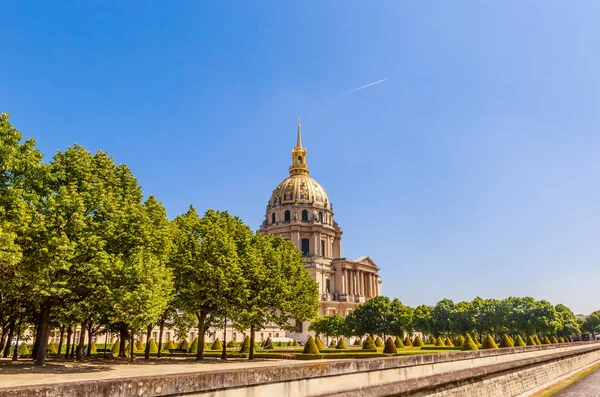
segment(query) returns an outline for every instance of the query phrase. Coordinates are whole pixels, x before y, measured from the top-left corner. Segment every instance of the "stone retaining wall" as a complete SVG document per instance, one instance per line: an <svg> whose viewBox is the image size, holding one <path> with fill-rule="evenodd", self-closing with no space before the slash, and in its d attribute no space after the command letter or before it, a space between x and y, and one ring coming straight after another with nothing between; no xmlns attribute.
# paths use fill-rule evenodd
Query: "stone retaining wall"
<svg viewBox="0 0 600 397"><path fill-rule="evenodd" d="M321 361L295 365L244 369L233 371L217 371L119 379L31 386L11 389L0 389L0 397L13 397L36 396L55 397L67 395L85 397L175 396L179 395L212 397L305 396L340 396L349 397L402 395L465 396L478 396L483 389L486 396L508 396L515 395L544 383L553 378L574 370L594 361L600 360L600 342L581 342L567 345L546 345L463 352L355 360Z"/></svg>

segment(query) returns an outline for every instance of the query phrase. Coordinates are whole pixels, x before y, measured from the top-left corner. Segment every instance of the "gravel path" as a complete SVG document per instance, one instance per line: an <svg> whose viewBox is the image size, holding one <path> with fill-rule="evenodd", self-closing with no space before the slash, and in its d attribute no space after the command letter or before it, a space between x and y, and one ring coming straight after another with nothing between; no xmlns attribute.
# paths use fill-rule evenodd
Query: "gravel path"
<svg viewBox="0 0 600 397"><path fill-rule="evenodd" d="M600 397L600 369L591 373L555 394L554 397Z"/></svg>

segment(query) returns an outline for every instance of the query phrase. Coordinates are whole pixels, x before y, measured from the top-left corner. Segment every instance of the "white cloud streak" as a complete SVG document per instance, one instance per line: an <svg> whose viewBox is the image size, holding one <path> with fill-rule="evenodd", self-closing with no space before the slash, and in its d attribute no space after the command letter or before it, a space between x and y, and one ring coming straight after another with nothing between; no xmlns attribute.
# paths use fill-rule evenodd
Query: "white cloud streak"
<svg viewBox="0 0 600 397"><path fill-rule="evenodd" d="M361 90L377 84L384 82L387 79L382 79L377 81L358 87L343 93L337 95L338 97L341 96L342 96Z"/></svg>

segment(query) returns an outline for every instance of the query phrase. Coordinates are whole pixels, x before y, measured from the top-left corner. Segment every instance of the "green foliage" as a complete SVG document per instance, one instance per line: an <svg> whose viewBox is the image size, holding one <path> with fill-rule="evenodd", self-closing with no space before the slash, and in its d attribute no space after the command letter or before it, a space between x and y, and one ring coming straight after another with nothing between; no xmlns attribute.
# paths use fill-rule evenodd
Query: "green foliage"
<svg viewBox="0 0 600 397"><path fill-rule="evenodd" d="M514 347L514 344L510 337L506 334L504 334L499 347L503 348L510 347Z"/></svg>
<svg viewBox="0 0 600 397"><path fill-rule="evenodd" d="M361 338L356 338L353 343L354 346L358 346L362 345L362 341Z"/></svg>
<svg viewBox="0 0 600 397"><path fill-rule="evenodd" d="M484 349L497 349L498 347L496 343L490 334L487 334L486 338L483 340L482 347Z"/></svg>
<svg viewBox="0 0 600 397"><path fill-rule="evenodd" d="M383 353L390 354L395 354L398 352L393 340L391 339L393 338L389 337L386 339L385 346L383 352Z"/></svg>
<svg viewBox="0 0 600 397"><path fill-rule="evenodd" d="M377 348L382 348L384 347L384 343L382 339L378 336L377 337L374 342Z"/></svg>
<svg viewBox="0 0 600 397"><path fill-rule="evenodd" d="M242 344L241 345L239 352L242 353L249 353L250 349L250 336L246 336Z"/></svg>
<svg viewBox="0 0 600 397"><path fill-rule="evenodd" d="M299 345L299 344L297 340L294 340L293 345L291 346L298 347Z"/></svg>
<svg viewBox="0 0 600 397"><path fill-rule="evenodd" d="M336 349L347 349L347 347L345 342L343 338L340 338L337 345L336 344Z"/></svg>
<svg viewBox="0 0 600 397"><path fill-rule="evenodd" d="M232 341L227 342L227 345L226 343L227 348L235 348L236 346L236 345L235 341L231 340ZM281 346L281 343L279 343L278 346Z"/></svg>
<svg viewBox="0 0 600 397"><path fill-rule="evenodd" d="M413 314L413 309L404 305L397 299L391 300L387 297L383 296L377 296L367 300L365 303L360 305L346 317L351 321L353 331L355 335L374 334L399 334L404 331L408 331L412 322Z"/></svg>
<svg viewBox="0 0 600 397"><path fill-rule="evenodd" d="M315 344L316 344L319 351L325 349L325 347L322 341L318 335L315 339Z"/></svg>
<svg viewBox="0 0 600 397"><path fill-rule="evenodd" d="M559 337L558 342L562 344L563 343L565 343L565 339L563 337Z"/></svg>
<svg viewBox="0 0 600 397"><path fill-rule="evenodd" d="M149 352L150 354L154 354L158 353L158 346L154 339L150 339L149 344Z"/></svg>
<svg viewBox="0 0 600 397"><path fill-rule="evenodd" d="M377 347L374 342L371 336L367 336L364 341L362 349L365 350L370 350L377 349Z"/></svg>
<svg viewBox="0 0 600 397"><path fill-rule="evenodd" d="M430 337L429 339L428 337L428 343L431 344L435 345L437 343L437 339L435 337L431 336Z"/></svg>
<svg viewBox="0 0 600 397"><path fill-rule="evenodd" d="M167 350L174 349L178 348L177 347L177 346L174 342L173 340L169 340L166 344Z"/></svg>
<svg viewBox="0 0 600 397"><path fill-rule="evenodd" d="M439 336L436 340L436 342L434 346L439 347L444 347L446 346L444 340L442 336Z"/></svg>
<svg viewBox="0 0 600 397"><path fill-rule="evenodd" d="M530 336L528 336L527 341L527 346L533 346L537 345L536 341L535 341L534 337Z"/></svg>
<svg viewBox="0 0 600 397"><path fill-rule="evenodd" d="M57 354L58 352L58 347L54 342L50 342L48 345L47 349L49 353Z"/></svg>
<svg viewBox="0 0 600 397"><path fill-rule="evenodd" d="M537 345L541 345L542 343L538 337L537 335L534 336L534 340L536 344Z"/></svg>
<svg viewBox="0 0 600 397"><path fill-rule="evenodd" d="M396 337L394 343L397 349L398 348L403 348L404 346L400 337Z"/></svg>
<svg viewBox="0 0 600 397"><path fill-rule="evenodd" d="M145 346L143 342L141 340L137 340L134 345L135 352L136 351L143 351L145 350Z"/></svg>
<svg viewBox="0 0 600 397"><path fill-rule="evenodd" d="M463 351L478 350L477 344L474 341L468 333L461 347L462 352Z"/></svg>
<svg viewBox="0 0 600 397"><path fill-rule="evenodd" d="M198 345L199 341L197 335L193 340L189 347L188 352L189 353L191 353L196 354L198 351Z"/></svg>
<svg viewBox="0 0 600 397"><path fill-rule="evenodd" d="M329 342L331 343L328 345L333 347L337 346L337 343L335 339L333 339Z"/></svg>
<svg viewBox="0 0 600 397"><path fill-rule="evenodd" d="M303 350L303 354L311 354L311 355L315 354L319 354L319 350L312 336L309 336L309 337Z"/></svg>
<svg viewBox="0 0 600 397"><path fill-rule="evenodd" d="M412 345L415 347L422 347L426 345L418 334L417 336L415 336L412 342Z"/></svg>
<svg viewBox="0 0 600 397"><path fill-rule="evenodd" d="M188 351L190 346L189 345L188 341L184 338L179 343L177 348L179 349Z"/></svg>
<svg viewBox="0 0 600 397"><path fill-rule="evenodd" d="M405 338L403 343L405 347L411 347L413 346L411 341L409 337L408 338L408 334Z"/></svg>
<svg viewBox="0 0 600 397"><path fill-rule="evenodd" d="M223 348L222 342L218 339L220 338L216 338L214 342L213 342L211 346L211 350L216 350L221 351Z"/></svg>
<svg viewBox="0 0 600 397"><path fill-rule="evenodd" d="M454 347L454 344L449 337L446 337L445 342L444 342L447 348L448 347Z"/></svg>
<svg viewBox="0 0 600 397"><path fill-rule="evenodd" d="M18 348L18 356L24 358L22 357L27 357L30 353L28 347L26 343L21 343Z"/></svg>
<svg viewBox="0 0 600 397"><path fill-rule="evenodd" d="M95 354L99 353L97 351L96 344L92 342L90 345L90 354Z"/></svg>

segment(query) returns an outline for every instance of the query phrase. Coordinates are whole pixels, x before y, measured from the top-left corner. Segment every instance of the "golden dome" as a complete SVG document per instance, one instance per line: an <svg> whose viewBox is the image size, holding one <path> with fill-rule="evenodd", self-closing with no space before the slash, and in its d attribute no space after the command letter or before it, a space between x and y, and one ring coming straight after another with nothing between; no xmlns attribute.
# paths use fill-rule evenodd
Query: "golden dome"
<svg viewBox="0 0 600 397"><path fill-rule="evenodd" d="M293 175L284 180L273 192L269 203L269 207L274 207L279 205L299 203L304 204L314 204L329 207L329 201L324 189L312 178L305 174Z"/></svg>

